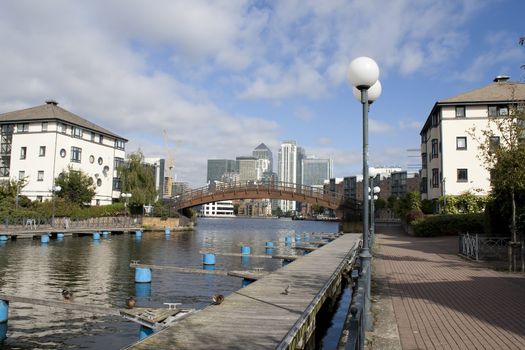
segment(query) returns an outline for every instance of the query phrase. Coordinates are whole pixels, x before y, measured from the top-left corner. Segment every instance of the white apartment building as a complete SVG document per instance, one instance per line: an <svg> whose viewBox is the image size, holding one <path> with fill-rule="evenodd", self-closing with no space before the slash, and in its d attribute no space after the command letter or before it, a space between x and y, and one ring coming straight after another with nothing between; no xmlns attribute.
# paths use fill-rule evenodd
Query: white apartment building
<svg viewBox="0 0 525 350"><path fill-rule="evenodd" d="M70 166L76 170L81 170L90 176L96 186L96 194L91 204L96 205L110 204L120 196L120 183L115 170L125 160L125 144L127 140L58 106L56 101L47 101L44 105L16 111L0 114L1 135L0 150L0 180L17 179L27 178L28 183L20 192L32 200L46 200L52 197L52 188L56 177Z"/></svg>
<svg viewBox="0 0 525 350"><path fill-rule="evenodd" d="M489 130L491 125L489 122L491 118L508 118L511 109L525 101L525 83L510 82L508 76L497 76L493 83L478 89L436 102L429 115L420 133L421 137L421 155L422 159L421 180L421 197L435 202L435 211L439 211L439 197L445 195L457 195L467 191L473 191L480 194L487 194L490 190L490 175L478 157L479 153L479 143L475 140L482 137L481 130ZM490 141L498 145L500 135L493 129L494 133ZM471 137L468 132L475 127L475 137Z"/></svg>
<svg viewBox="0 0 525 350"><path fill-rule="evenodd" d="M200 215L204 217L235 217L234 212L234 208L233 203L230 199L226 201L222 201L205 204L201 207Z"/></svg>
<svg viewBox="0 0 525 350"><path fill-rule="evenodd" d="M278 177L280 182L291 183L297 183L297 145L295 141L284 141L281 145L278 154ZM296 201L282 200L280 202L280 207L283 212L292 211L296 211Z"/></svg>

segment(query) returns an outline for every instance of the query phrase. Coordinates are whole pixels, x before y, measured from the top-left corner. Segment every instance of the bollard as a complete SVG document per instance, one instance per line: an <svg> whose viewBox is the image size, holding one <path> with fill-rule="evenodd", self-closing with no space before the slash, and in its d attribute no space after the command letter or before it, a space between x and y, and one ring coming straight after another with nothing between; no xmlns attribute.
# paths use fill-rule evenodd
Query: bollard
<svg viewBox="0 0 525 350"><path fill-rule="evenodd" d="M149 298L151 295L151 283L136 283L135 286L135 297L138 298Z"/></svg>
<svg viewBox="0 0 525 350"><path fill-rule="evenodd" d="M300 234L296 234L295 237L295 241L298 242L296 241L301 241L302 239L301 235Z"/></svg>
<svg viewBox="0 0 525 350"><path fill-rule="evenodd" d="M41 243L49 243L49 235L45 234L41 236Z"/></svg>
<svg viewBox="0 0 525 350"><path fill-rule="evenodd" d="M247 255L251 254L251 250L250 246L242 246L241 249L241 254L246 255Z"/></svg>
<svg viewBox="0 0 525 350"><path fill-rule="evenodd" d="M7 327L8 323L6 322L4 323L0 323L0 345L1 345L3 341L7 338Z"/></svg>
<svg viewBox="0 0 525 350"><path fill-rule="evenodd" d="M92 235L93 240L100 240L100 233L98 232L93 233L93 237Z"/></svg>
<svg viewBox="0 0 525 350"><path fill-rule="evenodd" d="M244 267L249 267L250 265L250 256L241 256L241 265Z"/></svg>
<svg viewBox="0 0 525 350"><path fill-rule="evenodd" d="M142 340L151 335L154 333L154 330L145 326L141 325L140 328L139 335L139 339Z"/></svg>
<svg viewBox="0 0 525 350"><path fill-rule="evenodd" d="M61 240L64 239L64 233L57 233L57 240Z"/></svg>
<svg viewBox="0 0 525 350"><path fill-rule="evenodd" d="M103 231L102 233L103 237L107 238L109 236L110 232L108 231Z"/></svg>
<svg viewBox="0 0 525 350"><path fill-rule="evenodd" d="M135 238L141 238L142 236L142 231L140 230L136 230L135 233Z"/></svg>
<svg viewBox="0 0 525 350"><path fill-rule="evenodd" d="M151 270L152 269L146 268L137 267L135 271L135 282L138 283L150 283L152 278L152 275Z"/></svg>
<svg viewBox="0 0 525 350"><path fill-rule="evenodd" d="M242 288L246 287L252 283L254 281L246 279L243 278L242 283Z"/></svg>
<svg viewBox="0 0 525 350"><path fill-rule="evenodd" d="M286 236L285 239L285 244L286 246L290 246L292 242L292 237L290 236Z"/></svg>
<svg viewBox="0 0 525 350"><path fill-rule="evenodd" d="M171 231L170 228L165 228L165 235L170 235Z"/></svg>
<svg viewBox="0 0 525 350"><path fill-rule="evenodd" d="M266 247L273 247L274 245L272 241L267 241L265 244Z"/></svg>
<svg viewBox="0 0 525 350"><path fill-rule="evenodd" d="M8 318L9 302L4 300L0 300L0 323L3 323L7 322Z"/></svg>
<svg viewBox="0 0 525 350"><path fill-rule="evenodd" d="M7 235L0 235L0 241L7 241L9 238Z"/></svg>
<svg viewBox="0 0 525 350"><path fill-rule="evenodd" d="M215 265L216 261L215 254L211 253L207 253L203 254L203 264L206 265Z"/></svg>
<svg viewBox="0 0 525 350"><path fill-rule="evenodd" d="M273 248L265 248L265 251L266 255L270 255L269 256L273 255Z"/></svg>
<svg viewBox="0 0 525 350"><path fill-rule="evenodd" d="M203 270L211 270L209 271L215 270L215 265L203 265Z"/></svg>

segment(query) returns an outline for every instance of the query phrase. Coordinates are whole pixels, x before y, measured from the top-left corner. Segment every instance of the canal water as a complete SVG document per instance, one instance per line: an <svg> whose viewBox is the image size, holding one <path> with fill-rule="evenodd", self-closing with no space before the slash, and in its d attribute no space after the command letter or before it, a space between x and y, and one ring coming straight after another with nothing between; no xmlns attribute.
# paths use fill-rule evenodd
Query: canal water
<svg viewBox="0 0 525 350"><path fill-rule="evenodd" d="M274 253L301 254L284 245L285 236L316 232L337 232L337 223L306 221L294 221L287 219L221 219L199 218L194 231L174 232L168 237L162 232L145 232L140 240L129 234L113 235L95 242L90 236L80 237L67 237L61 241L52 239L48 244L41 244L39 240L21 240L0 242L0 293L62 302L61 289L73 290L75 303L124 309L127 297L136 296L138 307L166 307L162 303L173 302L183 303L182 307L200 309L210 304L212 295L219 293L227 295L240 288L242 281L238 278L222 276L178 273L167 270L153 270L152 284L134 284L134 270L128 266L133 259L148 264L202 268L201 251L212 249L218 252L239 253L242 245L250 245L254 254L265 254L265 241L275 241ZM87 313L39 306L14 303L10 305L7 339L0 345L0 349L119 349L139 339L139 325L115 316L97 316ZM281 260L217 256L216 269L235 270L260 267L269 272L281 267ZM324 341L328 344L335 342L338 334Z"/></svg>

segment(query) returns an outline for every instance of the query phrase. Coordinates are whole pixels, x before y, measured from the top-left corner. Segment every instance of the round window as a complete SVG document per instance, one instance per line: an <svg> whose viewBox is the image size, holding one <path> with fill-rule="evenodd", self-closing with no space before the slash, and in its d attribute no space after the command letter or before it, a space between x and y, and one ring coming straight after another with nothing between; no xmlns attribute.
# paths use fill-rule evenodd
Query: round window
<svg viewBox="0 0 525 350"><path fill-rule="evenodd" d="M95 158L94 157L93 155L90 155L89 160L90 163L94 163Z"/></svg>
<svg viewBox="0 0 525 350"><path fill-rule="evenodd" d="M60 156L63 158L67 157L66 156L66 151L65 149L61 149L60 152Z"/></svg>
<svg viewBox="0 0 525 350"><path fill-rule="evenodd" d="M98 164L101 165L103 164L103 159L104 158L100 157L98 159Z"/></svg>
<svg viewBox="0 0 525 350"><path fill-rule="evenodd" d="M97 179L97 185L99 188L102 184L102 180L101 179Z"/></svg>

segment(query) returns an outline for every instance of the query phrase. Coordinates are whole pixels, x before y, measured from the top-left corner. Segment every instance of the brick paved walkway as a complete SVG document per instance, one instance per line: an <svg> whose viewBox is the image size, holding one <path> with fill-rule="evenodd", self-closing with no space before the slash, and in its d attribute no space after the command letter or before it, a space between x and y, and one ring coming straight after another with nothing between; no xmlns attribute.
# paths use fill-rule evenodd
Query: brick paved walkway
<svg viewBox="0 0 525 350"><path fill-rule="evenodd" d="M375 255L376 278L380 284L386 286L387 292L391 297L401 343L402 349L525 349L525 275L511 274L489 270L473 262L466 261L457 256L458 244L456 237L418 238L405 235L399 226L377 226L379 246Z"/></svg>

